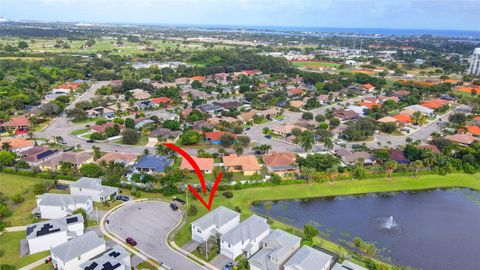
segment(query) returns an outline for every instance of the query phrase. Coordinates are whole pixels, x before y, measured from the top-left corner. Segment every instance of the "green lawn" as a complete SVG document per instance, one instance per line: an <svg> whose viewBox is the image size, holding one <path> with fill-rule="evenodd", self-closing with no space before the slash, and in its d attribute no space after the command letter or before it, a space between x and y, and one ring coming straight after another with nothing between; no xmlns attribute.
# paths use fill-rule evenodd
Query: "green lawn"
<svg viewBox="0 0 480 270"><path fill-rule="evenodd" d="M358 194L374 192L387 192L407 190L418 190L434 188L465 187L480 190L480 173L472 175L468 174L452 174L444 176L434 175L429 175L414 177L398 177L390 180L384 179L338 181L333 184L327 183L303 184L253 188L235 191L232 191L234 195L232 199L227 199L223 196L221 191L217 192L214 202L213 209L221 205L234 209L235 206L241 207L242 219L251 215L250 206L254 201L261 200L272 200L319 197L329 196ZM191 237L190 227L190 223L208 211L190 195L189 201L195 203L199 211L197 215L188 217L186 225L181 228L175 236L175 241L177 245L182 246L189 242ZM334 243L316 237L313 243L339 254L346 254L347 251ZM280 228L297 235L302 236L302 231L277 221L273 221L272 228Z"/></svg>
<svg viewBox="0 0 480 270"><path fill-rule="evenodd" d="M31 212L36 206L35 196L33 193L33 187L36 183L45 182L52 182L52 180L47 180L43 179L17 175L5 174L0 173L1 184L0 185L0 192L8 197L8 204L12 211L12 216L6 218L5 220L9 226L13 226L30 224L33 220L32 217ZM12 197L17 194L21 194L24 198L24 202L17 204L13 204Z"/></svg>
<svg viewBox="0 0 480 270"><path fill-rule="evenodd" d="M89 128L86 128L82 129L76 130L70 133L72 135L76 136L89 132L90 130Z"/></svg>
<svg viewBox="0 0 480 270"><path fill-rule="evenodd" d="M293 61L292 64L297 67L311 68L328 67L333 67L337 68L341 65L337 63L326 62L320 61Z"/></svg>
<svg viewBox="0 0 480 270"><path fill-rule="evenodd" d="M19 268L34 262L49 255L50 251L46 251L23 257L19 258L20 252L20 240L26 237L24 230L19 232L11 232L2 234L0 237L1 248L3 249L5 253L0 259L0 264L4 264L13 265Z"/></svg>

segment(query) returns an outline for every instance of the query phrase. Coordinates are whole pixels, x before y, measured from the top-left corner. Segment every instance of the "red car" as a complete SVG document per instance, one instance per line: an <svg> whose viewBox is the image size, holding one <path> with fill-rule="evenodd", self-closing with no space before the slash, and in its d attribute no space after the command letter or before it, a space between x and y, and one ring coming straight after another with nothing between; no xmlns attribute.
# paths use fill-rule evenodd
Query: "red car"
<svg viewBox="0 0 480 270"><path fill-rule="evenodd" d="M132 246L136 246L137 244L137 243L133 238L129 237L126 239L126 243L127 243Z"/></svg>

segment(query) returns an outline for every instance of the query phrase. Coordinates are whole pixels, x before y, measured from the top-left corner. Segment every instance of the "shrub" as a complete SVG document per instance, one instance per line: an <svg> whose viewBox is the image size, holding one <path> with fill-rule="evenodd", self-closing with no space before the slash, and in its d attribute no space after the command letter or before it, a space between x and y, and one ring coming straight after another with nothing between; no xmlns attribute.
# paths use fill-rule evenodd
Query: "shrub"
<svg viewBox="0 0 480 270"><path fill-rule="evenodd" d="M40 195L46 192L47 192L48 187L46 183L38 183L34 185L33 190L34 194L36 195Z"/></svg>
<svg viewBox="0 0 480 270"><path fill-rule="evenodd" d="M17 194L15 195L14 195L12 199L15 204L18 204L23 202L24 201L24 197L22 196L20 195L22 194Z"/></svg>
<svg viewBox="0 0 480 270"><path fill-rule="evenodd" d="M242 210L239 206L235 206L234 208L234 212L235 211L239 213L243 212L242 211Z"/></svg>
<svg viewBox="0 0 480 270"><path fill-rule="evenodd" d="M198 208L195 206L197 205L191 204L188 209L188 215L191 216L196 216L198 212Z"/></svg>
<svg viewBox="0 0 480 270"><path fill-rule="evenodd" d="M83 216L84 222L84 226L87 227L88 223L87 215L86 210L82 208L79 208L74 211L73 210L73 215L77 214L81 214Z"/></svg>
<svg viewBox="0 0 480 270"><path fill-rule="evenodd" d="M225 191L227 192L223 192L223 196L229 199L233 197L233 193L230 191Z"/></svg>

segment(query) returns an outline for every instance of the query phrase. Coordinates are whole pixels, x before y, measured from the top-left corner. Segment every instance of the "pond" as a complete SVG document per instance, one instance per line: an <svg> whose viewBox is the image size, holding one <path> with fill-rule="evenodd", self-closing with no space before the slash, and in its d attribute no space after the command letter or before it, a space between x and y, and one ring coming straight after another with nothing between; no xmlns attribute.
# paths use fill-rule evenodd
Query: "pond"
<svg viewBox="0 0 480 270"><path fill-rule="evenodd" d="M456 189L442 190L438 189L429 191L373 194L358 196L342 196L323 198L261 202L252 205L252 210L259 214L264 215L301 229L306 224L317 226L323 236L328 239L338 243L351 242L354 237L359 237L365 241L374 242L379 251L379 255L389 259L395 264L412 266L419 269L452 270L450 269L476 270L480 269L480 192L464 189Z"/></svg>

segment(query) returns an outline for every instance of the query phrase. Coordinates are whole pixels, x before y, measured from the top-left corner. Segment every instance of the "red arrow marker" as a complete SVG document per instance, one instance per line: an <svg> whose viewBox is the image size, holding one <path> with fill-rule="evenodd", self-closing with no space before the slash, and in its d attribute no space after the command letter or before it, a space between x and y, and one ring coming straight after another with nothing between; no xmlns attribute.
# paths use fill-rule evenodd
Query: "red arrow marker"
<svg viewBox="0 0 480 270"><path fill-rule="evenodd" d="M166 143L164 145L170 148L178 153L182 156L190 163L194 170L197 175L197 176L200 181L202 188L202 192L205 193L206 193L206 187L204 177L198 165L189 154L179 147L173 144Z"/></svg>
<svg viewBox="0 0 480 270"><path fill-rule="evenodd" d="M177 146L173 144L163 144L175 151L181 155L190 163L197 175L200 181L202 187L202 191L205 195L206 191L206 187L204 177L198 165L192 157L182 149ZM217 190L219 184L223 175L221 171L216 179L216 180L209 196L208 204L205 201L197 191L191 185L187 185L189 189L196 198L210 211L213 204L213 199Z"/></svg>

